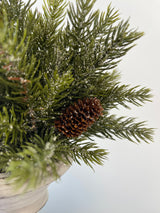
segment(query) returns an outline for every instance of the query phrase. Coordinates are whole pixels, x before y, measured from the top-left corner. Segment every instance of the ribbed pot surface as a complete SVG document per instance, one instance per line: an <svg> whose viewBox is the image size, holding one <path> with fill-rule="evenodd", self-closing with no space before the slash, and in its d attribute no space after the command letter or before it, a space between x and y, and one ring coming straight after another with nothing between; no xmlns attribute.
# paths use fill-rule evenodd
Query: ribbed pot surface
<svg viewBox="0 0 160 213"><path fill-rule="evenodd" d="M17 191L14 190L12 185L11 184L7 184L5 180L6 179L6 175L4 174L0 174L0 213L36 213L44 206L48 199L48 186L51 182L55 181L55 178L51 177L49 177L45 180L44 180L43 184L39 185L36 189L30 190L24 193L23 194L23 189L21 189ZM58 175L61 176L70 168L70 165L67 165L61 162L58 165Z"/></svg>

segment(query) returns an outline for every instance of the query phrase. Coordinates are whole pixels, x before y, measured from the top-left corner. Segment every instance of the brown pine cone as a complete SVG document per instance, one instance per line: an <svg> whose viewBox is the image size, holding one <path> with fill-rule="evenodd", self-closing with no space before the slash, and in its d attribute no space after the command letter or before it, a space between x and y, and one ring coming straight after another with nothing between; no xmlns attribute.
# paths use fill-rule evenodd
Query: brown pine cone
<svg viewBox="0 0 160 213"><path fill-rule="evenodd" d="M87 128L91 126L102 114L103 109L101 105L100 100L96 98L86 98L82 100L80 100L80 99L72 105L69 106L63 113L58 120L55 121L55 127L67 137L77 137L87 130Z"/></svg>

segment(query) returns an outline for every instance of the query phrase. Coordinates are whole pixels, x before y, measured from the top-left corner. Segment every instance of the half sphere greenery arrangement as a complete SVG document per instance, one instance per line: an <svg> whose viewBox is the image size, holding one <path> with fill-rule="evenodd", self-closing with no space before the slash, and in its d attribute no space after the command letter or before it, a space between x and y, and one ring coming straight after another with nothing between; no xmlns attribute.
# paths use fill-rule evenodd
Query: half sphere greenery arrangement
<svg viewBox="0 0 160 213"><path fill-rule="evenodd" d="M94 10L95 0L79 0L67 2L63 0L45 0L43 6L43 13L39 13L38 10L31 10L34 3L29 0L26 4L21 0L1 0L0 5L0 173L8 174L8 180L14 180L14 184L19 188L26 184L27 188L35 187L51 174L58 179L57 164L61 162L68 164L84 162L91 167L95 164L102 164L108 153L96 144L95 138L105 138L111 140L118 138L127 139L132 142L138 143L142 141L148 142L152 141L153 129L146 127L145 122L140 122L131 117L122 117L112 114L112 109L119 109L119 105L128 108L131 104L140 106L151 99L150 89L139 86L133 87L121 83L116 68L124 55L135 45L135 41L141 37L143 33L130 28L128 21L121 20L118 12L109 4L105 12Z"/></svg>

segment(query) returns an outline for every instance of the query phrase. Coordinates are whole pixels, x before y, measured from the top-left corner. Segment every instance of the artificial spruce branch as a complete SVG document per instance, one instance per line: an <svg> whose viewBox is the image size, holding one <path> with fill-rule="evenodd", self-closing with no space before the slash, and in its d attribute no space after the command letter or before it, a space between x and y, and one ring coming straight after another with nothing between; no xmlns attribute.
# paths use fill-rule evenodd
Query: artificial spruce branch
<svg viewBox="0 0 160 213"><path fill-rule="evenodd" d="M114 140L117 138L115 137L122 139L126 139L130 141L135 143L139 143L143 141L147 143L148 143L151 141L153 141L152 132L153 134L153 129L151 128L146 128L146 122L137 122L135 118L129 117L118 117L112 114L113 115L107 115L106 113L106 116L98 120L88 131L89 132L84 133L85 136L89 137L93 135L104 138L104 137L110 139Z"/></svg>
<svg viewBox="0 0 160 213"><path fill-rule="evenodd" d="M141 106L146 102L151 100L150 89L139 86L134 87L124 84L120 80L120 73L114 69L125 54L132 48L143 33L130 28L129 20L125 21L121 19L119 12L109 5L105 13L93 9L96 0L77 0L75 5L64 0L45 0L42 14L37 11L33 11L31 0L25 3L21 0L2 0L0 4L0 171L9 173L9 179L14 179L20 188L25 182L29 188L33 187L42 182L43 178L51 174L57 177L57 163L61 161L70 164L74 161L81 165L81 160L93 168L93 164L102 164L107 155L107 151L97 147L96 143L92 141L95 136L115 140L116 138L127 139L133 142L152 142L153 128L147 128L145 122L139 122L131 117L118 117L112 114L111 110L120 106L130 108L131 104Z"/></svg>

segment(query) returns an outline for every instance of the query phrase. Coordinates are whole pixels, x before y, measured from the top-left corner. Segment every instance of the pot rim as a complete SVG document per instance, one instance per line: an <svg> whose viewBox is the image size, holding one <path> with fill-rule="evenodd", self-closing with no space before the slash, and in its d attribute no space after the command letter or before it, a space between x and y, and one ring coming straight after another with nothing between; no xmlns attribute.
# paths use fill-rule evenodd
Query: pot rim
<svg viewBox="0 0 160 213"><path fill-rule="evenodd" d="M21 189L15 190L14 187L13 181L6 182L6 178L10 175L6 173L0 173L0 199L5 197L9 197L24 193L25 188L25 186L20 188ZM47 186L52 182L57 180L58 179L51 174L46 178L35 188L30 188L27 190L25 192L26 193L31 191L41 189L39 188ZM71 164L65 164L64 162L60 162L58 163L57 164L57 173L59 177L58 180L71 166Z"/></svg>

